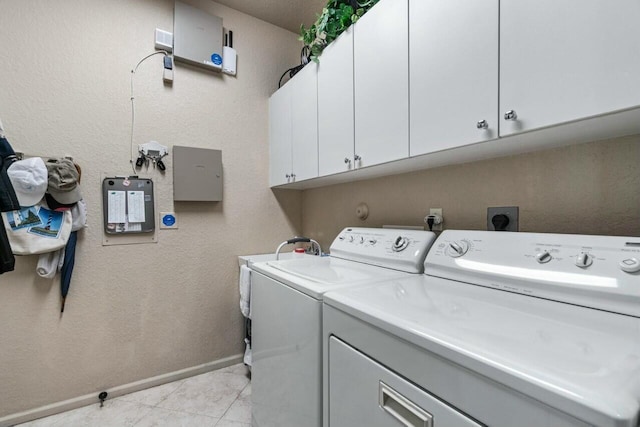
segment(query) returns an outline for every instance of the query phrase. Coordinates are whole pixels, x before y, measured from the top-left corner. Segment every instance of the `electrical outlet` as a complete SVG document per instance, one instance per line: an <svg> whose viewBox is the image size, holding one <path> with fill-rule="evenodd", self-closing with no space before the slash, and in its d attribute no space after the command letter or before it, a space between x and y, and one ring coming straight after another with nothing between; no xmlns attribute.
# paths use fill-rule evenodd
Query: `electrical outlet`
<svg viewBox="0 0 640 427"><path fill-rule="evenodd" d="M443 229L443 219L442 208L430 208L429 213L429 215L438 215L441 219L440 223L434 223L433 228L432 226L432 231L442 231Z"/></svg>
<svg viewBox="0 0 640 427"><path fill-rule="evenodd" d="M487 230L492 231L506 231L517 232L519 229L519 209L516 205L515 207L491 207L487 208Z"/></svg>

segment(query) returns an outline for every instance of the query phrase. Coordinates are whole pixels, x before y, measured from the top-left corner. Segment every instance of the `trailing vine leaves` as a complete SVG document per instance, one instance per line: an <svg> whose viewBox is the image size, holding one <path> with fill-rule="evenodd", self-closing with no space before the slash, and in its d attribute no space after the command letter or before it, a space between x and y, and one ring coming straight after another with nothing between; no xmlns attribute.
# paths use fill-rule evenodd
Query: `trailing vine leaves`
<svg viewBox="0 0 640 427"><path fill-rule="evenodd" d="M314 24L307 28L302 24L300 30L300 35L299 39L309 48L310 56L313 61L319 62L319 58L324 48L334 40L351 25L354 23L380 0L329 0Z"/></svg>

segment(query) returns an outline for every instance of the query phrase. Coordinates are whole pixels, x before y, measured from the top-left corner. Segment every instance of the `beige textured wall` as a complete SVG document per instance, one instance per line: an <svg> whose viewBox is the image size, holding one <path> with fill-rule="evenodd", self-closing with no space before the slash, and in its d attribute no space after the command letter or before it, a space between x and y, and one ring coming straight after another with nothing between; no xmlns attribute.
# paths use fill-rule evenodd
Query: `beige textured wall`
<svg viewBox="0 0 640 427"><path fill-rule="evenodd" d="M343 227L352 226L378 227L384 224L423 225L423 219L430 207L443 209L446 229L486 229L486 208L492 206L520 206L520 231L590 234L603 234L640 236L640 135L606 141L596 142L556 149L439 168L406 174L303 191L303 234L317 239L325 249ZM356 206L362 202L367 203L370 213L367 220L361 221L355 216Z"/></svg>
<svg viewBox="0 0 640 427"><path fill-rule="evenodd" d="M33 155L52 156L71 154L82 167L84 195L89 207L89 227L80 238L75 269L64 315L60 317L59 280L47 281L35 276L36 257L18 258L16 271L0 276L0 417L115 386L239 354L243 328L238 306L236 255L272 251L278 243L301 230L301 193L293 192L274 193L268 189L268 97L275 90L282 71L299 62L299 46L296 35L207 0L193 0L189 2L223 18L225 27L233 30L238 57L237 79L177 64L173 87L163 87L160 55L142 63L136 75L136 144L154 139L163 144L222 149L224 169L224 201L220 203L176 203L172 201L171 157L167 157L167 174L152 170L145 174L155 180L158 211L176 211L180 229L159 231L157 244L102 247L101 173L129 175L130 71L141 58L153 51L154 28L172 29L173 0L0 0L0 115L13 146Z"/></svg>

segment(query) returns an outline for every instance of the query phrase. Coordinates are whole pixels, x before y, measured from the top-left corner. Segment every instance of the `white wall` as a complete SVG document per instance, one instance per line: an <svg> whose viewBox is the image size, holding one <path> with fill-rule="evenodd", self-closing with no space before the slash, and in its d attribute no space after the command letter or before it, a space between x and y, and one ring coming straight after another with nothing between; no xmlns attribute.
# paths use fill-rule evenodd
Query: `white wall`
<svg viewBox="0 0 640 427"><path fill-rule="evenodd" d="M296 192L273 193L268 187L268 126L267 101L283 71L299 62L299 45L296 35L207 0L192 0L191 4L223 18L225 28L233 30L238 57L237 79L177 64L173 87L163 86L160 55L142 63L136 75L136 144L153 140L169 146L178 145L222 149L224 170L224 201L220 203L172 203L172 157L166 158L167 174L152 170L142 174L154 179L158 211L176 211L180 229L159 231L157 244L102 247L101 173L123 175L130 174L130 71L142 57L152 52L155 27L172 30L173 0L0 0L0 115L12 145L30 155L51 156L72 155L83 171L82 188L89 207L89 226L79 240L76 264L64 315L60 315L59 279L50 282L35 275L36 257L19 257L15 271L0 276L0 417L126 383L240 354L243 326L238 307L236 255L273 251L279 242L301 230L301 194Z"/></svg>
<svg viewBox="0 0 640 427"><path fill-rule="evenodd" d="M303 193L303 234L318 240L325 248L341 229L347 226L379 227L385 224L412 225L424 225L423 219L430 208L443 208L444 228L486 230L488 206L519 206L519 231L630 236L640 236L640 169L637 164L640 157L640 134L627 137L469 163L449 166L411 173L308 190ZM363 222L356 217L356 207L363 202L369 205L369 217Z"/></svg>

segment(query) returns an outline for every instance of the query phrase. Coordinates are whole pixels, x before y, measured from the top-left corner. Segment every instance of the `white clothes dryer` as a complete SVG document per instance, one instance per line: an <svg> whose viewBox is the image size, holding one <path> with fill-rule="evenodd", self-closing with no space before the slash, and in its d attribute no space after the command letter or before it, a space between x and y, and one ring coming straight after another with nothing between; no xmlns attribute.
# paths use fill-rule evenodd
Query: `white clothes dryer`
<svg viewBox="0 0 640 427"><path fill-rule="evenodd" d="M325 427L427 426L564 427L572 426L637 427L640 420L640 238L470 231L443 231L427 256L424 276L389 280L386 284L335 291L325 295L324 319Z"/></svg>
<svg viewBox="0 0 640 427"><path fill-rule="evenodd" d="M436 237L430 231L364 228L347 228L338 235L331 246L330 256L274 261L253 264L252 299L253 334L252 404L252 422L254 427L318 427L322 425L322 297L328 291L419 275L423 272L424 257Z"/></svg>

